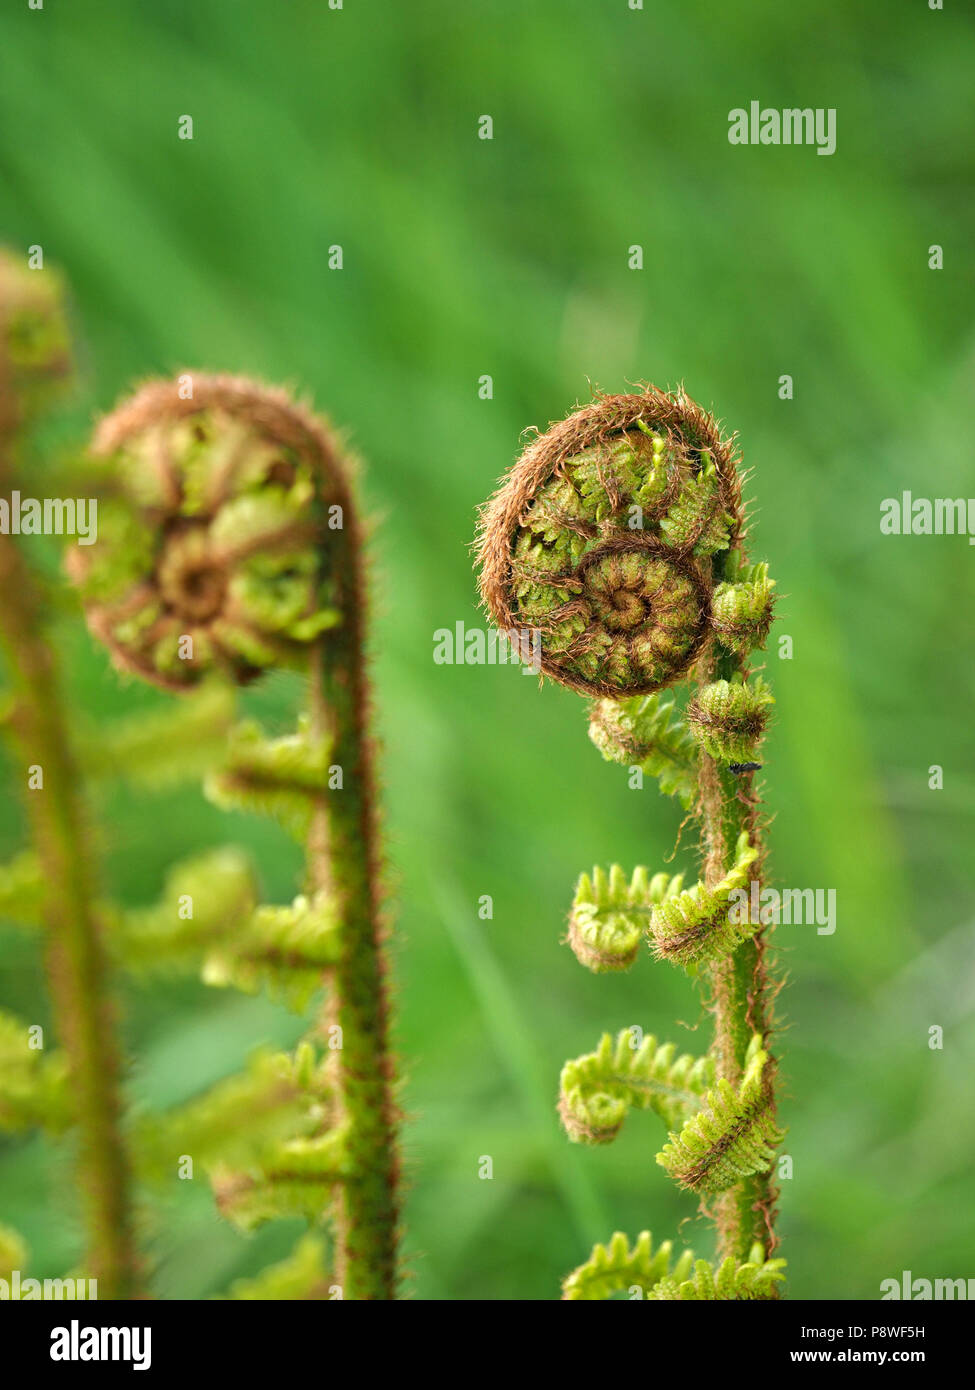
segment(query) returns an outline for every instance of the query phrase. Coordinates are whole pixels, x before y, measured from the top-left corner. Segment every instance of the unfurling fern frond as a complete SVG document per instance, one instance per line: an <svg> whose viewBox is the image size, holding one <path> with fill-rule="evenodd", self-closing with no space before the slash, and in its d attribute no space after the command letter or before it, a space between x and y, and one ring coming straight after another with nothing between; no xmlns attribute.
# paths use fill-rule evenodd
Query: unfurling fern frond
<svg viewBox="0 0 975 1390"><path fill-rule="evenodd" d="M741 568L735 575L734 582L723 582L715 588L712 601L712 623L722 644L734 652L742 654L764 646L773 618L775 581L769 578L767 562Z"/></svg>
<svg viewBox="0 0 975 1390"><path fill-rule="evenodd" d="M615 1233L608 1245L597 1244L587 1262L575 1270L562 1282L562 1299L570 1301L590 1301L605 1300L618 1293L628 1293L631 1299L653 1301L691 1300L724 1301L772 1300L778 1297L778 1285L784 1277L785 1260L766 1260L762 1245L753 1245L747 1262L739 1265L730 1256L716 1268L702 1260L695 1261L691 1251L685 1249L671 1267L672 1245L668 1240L654 1250L650 1233L644 1230L631 1250L623 1233Z"/></svg>
<svg viewBox="0 0 975 1390"><path fill-rule="evenodd" d="M638 866L629 882L620 866L612 865L608 877L602 868L596 867L591 878L586 873L579 878L569 920L568 941L578 960L595 973L626 970L634 963L647 926L651 908L679 892L684 879L659 873L650 878L645 868Z"/></svg>
<svg viewBox="0 0 975 1390"><path fill-rule="evenodd" d="M736 1090L723 1077L704 1097L700 1109L686 1120L678 1133L672 1132L665 1147L656 1157L659 1164L664 1167L682 1188L701 1193L719 1193L745 1177L769 1171L774 1161L774 1152L783 1137L775 1123L771 1090L766 1084L765 1069L770 1059L762 1044L761 1035L755 1034L749 1047L743 1077Z"/></svg>
<svg viewBox="0 0 975 1390"><path fill-rule="evenodd" d="M256 1170L245 1172L234 1172L221 1165L212 1172L212 1181L217 1204L222 1214L241 1231L251 1231L266 1221L286 1217L302 1217L311 1222L320 1219L327 1209L332 1189L349 1178L351 1172L348 1149L349 1130L346 1124L314 1137L301 1137L277 1144Z"/></svg>
<svg viewBox="0 0 975 1390"><path fill-rule="evenodd" d="M280 1262L268 1267L254 1278L236 1280L225 1298L236 1301L304 1301L327 1300L335 1296L333 1282L324 1265L325 1244L320 1237L308 1233L298 1241L292 1254Z"/></svg>
<svg viewBox="0 0 975 1390"><path fill-rule="evenodd" d="M297 1127L310 1130L320 1123L321 1108L329 1094L323 1064L317 1061L312 1045L303 1042L292 1055L261 1050L251 1058L245 1073L221 1081L201 1096L170 1112L144 1116L136 1128L134 1149L143 1177L154 1179L164 1178L175 1172L180 1159L186 1155L207 1169L219 1162L249 1163L262 1161L285 1136L293 1135Z"/></svg>
<svg viewBox="0 0 975 1390"><path fill-rule="evenodd" d="M328 1060L333 1099L309 1102L289 1136L248 1161L239 1179L223 1167L217 1177L223 1207L243 1224L296 1212L334 1215L336 1281L347 1299L393 1299L396 1290L398 1222L396 1132L382 939L379 838L371 744L367 727L364 537L348 463L330 429L280 390L241 378L186 371L175 380L148 382L101 422L93 442L93 467L101 472L105 504L98 544L68 560L93 636L106 645L116 666L180 697L213 678L245 686L278 666L301 673L305 708L295 731L273 738L251 721L229 732L227 757L209 770L204 788L218 806L273 816L305 845L304 899L282 908L241 911L233 930L217 932L206 966L210 980L253 988L263 980L295 1001L307 995L327 966L329 1039L342 1038ZM355 1135L346 1158L345 1124ZM322 1133L335 1116L340 1128Z"/></svg>
<svg viewBox="0 0 975 1390"><path fill-rule="evenodd" d="M753 934L758 924L751 921L748 909L740 903L731 904L732 895L744 892L749 881L750 869L758 856L745 831L737 842L734 866L711 890L699 882L689 889L674 896L670 894L654 909L650 919L649 930L655 955L693 971L703 962L712 962L727 956L744 940Z"/></svg>
<svg viewBox="0 0 975 1390"><path fill-rule="evenodd" d="M302 1011L322 981L322 971L338 962L341 946L341 923L324 893L312 899L299 895L291 906L262 906L236 935L226 936L204 961L203 978L206 983L221 987L231 985L245 992L254 993L265 985L271 994L296 1011Z"/></svg>
<svg viewBox="0 0 975 1390"><path fill-rule="evenodd" d="M75 1120L67 1056L58 1050L48 1054L41 1048L31 1047L31 1026L7 1012L0 1012L0 1129L13 1132L40 1126L53 1133L61 1133Z"/></svg>
<svg viewBox="0 0 975 1390"><path fill-rule="evenodd" d="M761 1048L775 1026L764 929L747 890L766 853L753 762L768 723L772 692L749 668L750 652L766 643L773 615L775 587L764 564L750 565L737 442L683 392L646 386L635 394L597 396L533 438L481 514L479 557L481 600L499 630L534 630L540 674L591 697L589 736L605 758L656 776L663 791L679 797L699 827L703 873L693 888L638 868L629 882L619 867L578 880L567 937L580 961L595 972L620 971L633 964L644 924L653 952L703 979L715 1031L709 1059L695 1063L650 1040L634 1053L626 1031L563 1067L559 1109L570 1139L597 1144L613 1139L631 1107L655 1109L676 1130L658 1159L683 1187L703 1193L730 1191L712 1206L718 1233L716 1266L695 1265L689 1253L670 1271L669 1248L654 1255L645 1233L632 1251L620 1234L565 1281L565 1298L602 1298L628 1289L661 1298L773 1297L779 1262L748 1259L754 1242L773 1241L777 1192L771 1176L775 1144L774 1068ZM663 692L683 685L688 695L671 698Z"/></svg>
<svg viewBox="0 0 975 1390"><path fill-rule="evenodd" d="M329 742L312 731L307 716L301 715L296 733L273 739L266 738L258 724L252 721L240 724L230 734L225 763L206 778L205 789L208 798L223 809L242 810L275 818L299 841L307 836L317 796L327 789L329 769Z"/></svg>
<svg viewBox="0 0 975 1390"><path fill-rule="evenodd" d="M657 778L662 792L677 796L688 807L696 794L697 749L693 737L680 719L674 717L675 705L673 700L658 692L644 697L633 697L621 700L606 698L595 701L590 712L589 736L606 759L630 766L639 766L644 774Z"/></svg>
<svg viewBox="0 0 975 1390"><path fill-rule="evenodd" d="M650 1035L636 1046L632 1029L623 1029L614 1044L610 1034L604 1034L596 1051L565 1063L561 1074L559 1110L565 1128L572 1141L595 1144L608 1142L615 1138L630 1108L653 1110L670 1127L680 1124L698 1108L715 1075L713 1059L677 1055L674 1043L660 1044Z"/></svg>
<svg viewBox="0 0 975 1390"><path fill-rule="evenodd" d="M252 869L246 857L234 847L221 847L178 863L168 871L160 902L150 907L118 913L109 942L116 959L128 969L140 973L199 967L203 954L217 942L239 931L242 924L253 914L257 900L257 887Z"/></svg>
<svg viewBox="0 0 975 1390"><path fill-rule="evenodd" d="M692 1276L683 1279L677 1278L677 1272L662 1279L647 1295L649 1301L738 1301L773 1300L779 1297L778 1285L783 1280L786 1261L782 1259L766 1259L763 1247L757 1243L752 1246L748 1262L738 1265L730 1255L716 1268L701 1259L694 1263Z"/></svg>
<svg viewBox="0 0 975 1390"><path fill-rule="evenodd" d="M39 856L33 851L27 850L22 852L0 867L0 920L10 921L19 926L32 927L39 926L43 919L44 880Z"/></svg>
<svg viewBox="0 0 975 1390"><path fill-rule="evenodd" d="M750 682L719 680L704 687L687 706L687 721L695 736L707 753L720 764L729 765L750 761L764 735L769 719L769 705L774 704L774 697L761 676Z"/></svg>
<svg viewBox="0 0 975 1390"><path fill-rule="evenodd" d="M218 681L211 681L185 697L176 708L155 709L126 718L110 726L87 731L79 746L79 761L91 777L116 777L136 786L152 789L163 788L185 780L199 780L208 767L223 756L227 735L234 720L235 704L232 688Z"/></svg>
<svg viewBox="0 0 975 1390"><path fill-rule="evenodd" d="M617 1231L607 1245L596 1244L588 1261L571 1272L562 1283L562 1301L595 1301L608 1299L615 1293L636 1290L644 1298L666 1277L686 1279L693 1265L692 1252L682 1252L672 1271L670 1264L673 1249L671 1241L665 1241L654 1251L650 1232L643 1231L631 1250L624 1234Z"/></svg>
<svg viewBox="0 0 975 1390"><path fill-rule="evenodd" d="M734 515L721 508L721 482L715 462L709 451L701 449L699 470L687 480L676 501L661 522L661 531L669 545L681 550L691 549L695 556L708 556L727 547L735 522Z"/></svg>

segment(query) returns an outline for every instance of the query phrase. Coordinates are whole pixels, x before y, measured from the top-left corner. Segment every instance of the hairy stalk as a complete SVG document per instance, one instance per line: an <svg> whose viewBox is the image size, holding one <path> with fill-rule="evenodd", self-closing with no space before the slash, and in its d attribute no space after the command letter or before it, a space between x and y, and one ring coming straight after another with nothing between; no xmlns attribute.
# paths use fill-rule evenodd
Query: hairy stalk
<svg viewBox="0 0 975 1390"><path fill-rule="evenodd" d="M239 930L236 943L217 942L204 978L249 989L262 978L294 1000L306 1000L308 977L326 979L326 1009L309 1039L328 1048L327 1085L316 1134L300 1134L247 1174L222 1173L214 1180L221 1211L247 1228L270 1217L299 1211L315 1221L330 1202L336 1232L335 1277L343 1298L392 1299L397 1287L398 1164L383 941L380 860L365 661L364 545L344 461L327 429L282 392L243 379L186 373L176 382L151 382L104 419L93 452L103 464L108 541L73 559L72 576L82 591L90 630L107 645L116 665L167 690L186 691L216 672L244 685L275 667L291 667L310 676L309 706L294 734L268 740L254 724L240 725L231 739L223 768L207 785L216 803L276 816L306 846L306 892L289 907L263 907Z"/></svg>
<svg viewBox="0 0 975 1390"><path fill-rule="evenodd" d="M106 961L78 774L69 744L58 672L51 647L44 637L40 589L15 539L0 533L0 636L13 698L13 714L7 723L26 783L28 768L40 768L38 784L27 792L27 809L42 869L44 918L48 931L46 957L57 1031L69 1060L78 1133L78 1167L87 1234L86 1273L97 1280L100 1298L130 1298L139 1290L139 1276L131 1223L129 1166L121 1132L120 1063L109 1000ZM4 335L0 360L0 493L7 494L14 479L14 460L25 407L36 405L39 382L59 376L68 364L57 290L4 255L0 261L0 321Z"/></svg>
<svg viewBox="0 0 975 1390"><path fill-rule="evenodd" d="M772 1004L765 958L765 928L759 928L752 937L742 942L735 953L718 959L709 966L710 1002L715 1031L712 1049L718 1075L737 1088L742 1078L752 1037L759 1034L767 1050L772 1024ZM734 775L704 748L700 748L700 812L705 885L712 888L729 869L739 837L745 832L759 853L748 880L761 886L765 852L757 796L753 791L754 772ZM746 1178L716 1198L712 1210L717 1229L719 1259L730 1257L742 1263L757 1241L772 1255L779 1244L774 1228L778 1192L771 1171ZM738 653L711 653L704 663L707 669L702 685L718 679L748 679L748 664ZM771 1117L776 1113L774 1090L775 1062L771 1055L763 1081ZM721 573L724 556L714 566Z"/></svg>
<svg viewBox="0 0 975 1390"><path fill-rule="evenodd" d="M31 574L11 537L0 535L0 634L17 708L8 725L24 768L37 764L43 771L43 788L27 792L28 813L43 868L46 924L49 930L47 962L58 1033L70 1059L79 1137L79 1184L86 1209L88 1237L87 1270L98 1282L100 1298L129 1298L139 1285L129 1210L129 1172L120 1129L119 1064L107 991L106 964L76 773L61 714L58 678L51 649L41 636L39 605Z"/></svg>
<svg viewBox="0 0 975 1390"><path fill-rule="evenodd" d="M397 1232L397 1161L381 915L380 876L372 750L368 732L369 700L363 637L365 602L361 567L362 546L352 508L348 504L338 564L346 588L341 605L347 621L326 637L312 696L313 726L331 734L334 762L344 770L343 793L321 796L309 841L309 870L312 886L331 896L344 927L342 954L333 969L327 1023L340 1028L342 1043L338 1058L340 1117L350 1121L350 1166L353 1176L337 1188L335 1210L338 1257L336 1275L347 1296L356 1299L391 1299L395 1296Z"/></svg>
<svg viewBox="0 0 975 1390"><path fill-rule="evenodd" d="M775 1298L783 1262L773 1259L775 1190L770 1176L780 1135L775 1122L774 1061L766 1051L772 1017L761 924L750 910L764 860L763 829L751 783L772 697L762 681L749 681L747 654L764 645L772 618L774 586L764 565L747 566L742 545L744 519L734 442L722 437L713 419L685 396L648 387L641 395L600 397L543 433L528 447L483 513L480 552L482 598L497 626L507 631L535 630L542 673L597 700L590 713L590 736L604 756L659 779L662 792L679 796L701 825L702 877L694 886L639 866L629 877L618 865L581 875L570 914L567 941L582 964L599 974L631 968L646 937L656 958L670 961L704 982L716 1028L710 1055L696 1059L629 1029L562 1068L559 1112L574 1142L602 1144L615 1138L629 1110L654 1110L672 1129L657 1161L714 1216L718 1230L717 1266L682 1255L671 1269L669 1242L655 1250L646 1231L632 1249L619 1232L563 1283L563 1297L591 1299L635 1289L649 1299ZM695 690L681 715L660 693L682 683Z"/></svg>

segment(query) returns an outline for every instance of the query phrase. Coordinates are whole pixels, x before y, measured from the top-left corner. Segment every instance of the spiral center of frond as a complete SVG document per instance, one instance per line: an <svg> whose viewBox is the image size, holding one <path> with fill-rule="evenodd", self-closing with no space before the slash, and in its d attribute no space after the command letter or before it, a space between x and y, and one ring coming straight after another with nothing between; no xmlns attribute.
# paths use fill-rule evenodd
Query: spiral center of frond
<svg viewBox="0 0 975 1390"><path fill-rule="evenodd" d="M184 535L177 535L165 544L157 568L157 579L160 591L169 609L178 616L192 623L207 623L216 617L224 606L228 584L227 571L211 556L205 532L192 531Z"/></svg>
<svg viewBox="0 0 975 1390"><path fill-rule="evenodd" d="M91 629L110 649L118 666L168 688L186 688L216 666L241 684L275 663L301 665L318 635L339 620L328 573L321 500L313 463L280 425L268 420L244 390L239 415L206 406L181 417L176 400L155 388L147 406L115 430L111 452L106 451L102 533L88 552L71 554L70 575L81 588Z"/></svg>
<svg viewBox="0 0 975 1390"><path fill-rule="evenodd" d="M623 632L635 630L645 625L652 615L644 575L632 572L632 565L626 566L622 558L611 556L600 560L587 571L585 589L594 613L609 630Z"/></svg>

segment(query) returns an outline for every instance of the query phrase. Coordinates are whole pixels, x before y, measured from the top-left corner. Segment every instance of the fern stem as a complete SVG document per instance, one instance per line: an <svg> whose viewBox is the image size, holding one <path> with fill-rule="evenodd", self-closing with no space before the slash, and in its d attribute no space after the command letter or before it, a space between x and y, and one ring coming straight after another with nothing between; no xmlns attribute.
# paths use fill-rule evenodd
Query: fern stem
<svg viewBox="0 0 975 1390"><path fill-rule="evenodd" d="M395 1298L398 1223L396 1127L384 961L379 849L372 746L368 731L370 695L364 652L365 593L361 538L351 506L345 506L346 528L335 534L336 568L346 590L342 601L343 622L322 640L322 658L315 667L310 709L316 733L331 733L334 762L342 769L343 785L322 795L312 824L308 852L311 887L329 893L342 923L342 953L332 970L330 997L326 1007L326 1028L340 1027L341 1047L335 1052L339 1123L348 1122L350 1175L336 1190L337 1279L347 1299L386 1300Z"/></svg>
<svg viewBox="0 0 975 1390"><path fill-rule="evenodd" d="M735 1087L740 1083L750 1039L758 1032L767 1048L772 1024L771 995L765 957L764 927L730 953L709 966L710 1000L715 1032L712 1048L717 1074ZM738 837L747 830L750 842L759 849L759 857L751 871L751 880L760 883L765 854L757 798L750 790L753 775L734 776L701 747L699 775L705 886L713 887L729 869ZM778 1244L774 1229L777 1195L773 1171L740 1181L715 1199L713 1210L718 1239L718 1260L730 1257L743 1264L756 1240L771 1255ZM713 656L704 662L704 681L748 676L747 662L729 653L716 661ZM774 1105L775 1060L770 1058L765 1077L765 1090ZM715 564L716 580L720 579L725 557Z"/></svg>
<svg viewBox="0 0 975 1390"><path fill-rule="evenodd" d="M79 1135L79 1184L86 1212L88 1273L98 1280L100 1298L134 1297L138 1282L129 1206L129 1167L120 1129L120 1065L106 993L106 961L95 904L95 890L76 772L61 711L54 655L41 634L40 604L35 581L16 544L8 535L0 535L0 639L17 708L9 727L24 766L39 765L43 771L43 787L27 792L28 810L44 873L46 922L49 928L47 963L58 1032L70 1059Z"/></svg>
<svg viewBox="0 0 975 1390"><path fill-rule="evenodd" d="M224 792L234 804L234 786L249 799L285 800L287 825L306 843L308 889L334 920L336 958L325 968L329 999L323 1020L334 1100L325 1129L341 1137L343 1160L332 1185L337 1236L336 1278L346 1299L390 1299L395 1297L398 1169L382 935L380 864L364 641L363 541L345 460L330 430L279 389L234 376L187 373L176 382L150 382L101 421L94 452L106 460L129 451L134 467L146 471L146 485L161 487L159 504L146 509L142 497L125 494L136 526L152 530L155 553L150 574L133 577L124 546L76 565L73 576L83 590L90 629L108 646L117 665L167 689L187 690L216 668L243 685L279 663L310 671L310 731L269 742L242 734L239 767L226 769ZM196 632L200 642L183 659L181 633ZM339 782L326 781L328 757L342 771ZM133 624L134 610L147 620Z"/></svg>

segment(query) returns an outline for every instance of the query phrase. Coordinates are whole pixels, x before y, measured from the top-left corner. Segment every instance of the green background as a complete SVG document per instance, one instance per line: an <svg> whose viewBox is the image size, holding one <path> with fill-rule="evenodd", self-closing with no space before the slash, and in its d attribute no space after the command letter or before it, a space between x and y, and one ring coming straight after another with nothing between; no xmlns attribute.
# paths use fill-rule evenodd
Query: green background
<svg viewBox="0 0 975 1390"><path fill-rule="evenodd" d="M972 642L975 558L964 537L882 537L879 504L887 496L972 494L974 24L952 0L936 13L922 0L666 2L631 11L624 0L344 1L103 3L25 0L0 20L0 236L18 249L37 243L70 277L83 359L81 388L59 427L68 441L135 379L189 365L244 370L306 391L363 455L365 504L374 519L372 644L395 932L397 1043L404 1073L407 1290L421 1299L550 1298L593 1240L646 1227L710 1253L709 1230L652 1160L663 1134L653 1118L636 1114L611 1149L571 1147L557 1127L553 1101L561 1062L629 1023L701 1049L709 1028L687 980L646 956L627 977L590 977L560 942L575 877L594 862L663 866L681 815L651 782L639 793L589 745L580 697L505 667L434 666L433 631L478 622L469 549L477 507L518 452L522 429L560 416L591 389L678 383L740 433L754 497L752 553L769 559L782 596L776 633L793 638L791 661L771 642L765 667L778 699L764 773L777 885L836 889L837 932L781 927L783 1104L795 1176L783 1183L780 1226L794 1297L878 1298L881 1278L973 1276L974 1010ZM269 1003L184 982L124 987L131 1095L141 1104L172 1105L237 1068L252 1045L294 1040L302 1022ZM270 901L295 891L298 852L264 822L216 812L193 787L154 797L117 790L100 803L107 882L128 903L152 902L171 859L227 839L252 847ZM174 1183L149 1222L159 1296L200 1298L290 1249L298 1228L281 1222L246 1240L216 1218L205 1182ZM36 1138L0 1147L0 1217L27 1235L35 1274L57 1274L79 1254L69 1166ZM729 145L727 112L754 99L766 106L836 107L838 151ZM103 719L165 699L121 683L70 615L56 631L77 713ZM0 1001L34 1021L47 1019L37 943L0 928ZM0 811L0 854L23 843L18 790L9 774ZM258 701L283 727L291 687L272 681ZM493 142L476 138L480 115L494 117ZM193 142L176 139L182 114L194 117ZM644 246L644 270L628 269L630 245ZM944 790L928 789L930 765L944 766ZM344 269L326 268L330 245L343 246ZM944 246L944 270L927 268L933 243ZM778 398L780 375L794 377L794 400ZM494 897L493 921L477 918L482 894ZM478 399L481 375L493 376L493 400ZM493 1180L478 1179L480 1156L493 1157ZM943 1051L927 1046L932 1025L944 1028Z"/></svg>

